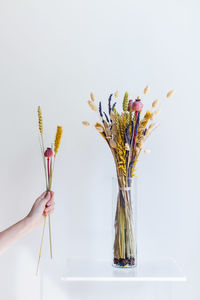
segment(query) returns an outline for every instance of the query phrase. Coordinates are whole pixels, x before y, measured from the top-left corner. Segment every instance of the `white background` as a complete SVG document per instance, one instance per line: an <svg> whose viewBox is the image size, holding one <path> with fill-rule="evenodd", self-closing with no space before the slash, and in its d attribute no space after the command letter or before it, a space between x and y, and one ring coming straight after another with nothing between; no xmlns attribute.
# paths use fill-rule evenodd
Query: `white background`
<svg viewBox="0 0 200 300"><path fill-rule="evenodd" d="M81 125L81 120L88 120L93 124L98 116L88 108L87 101L91 90L95 93L96 99L101 101L106 105L109 93L119 89L121 98L126 89L134 99L140 94L146 108L150 108L151 102L158 96L161 100L170 89L176 89L176 95L164 105L159 120L161 125L148 142L148 146L152 151L150 155L141 157L138 167L138 251L140 256L173 256L183 268L189 283L173 286L169 293L167 284L113 284L105 283L67 286L54 279L53 269L43 270L51 283L48 288L53 299L120 299L133 296L137 299L155 299L155 291L159 291L162 296L157 299L200 299L199 279L200 257L200 247L199 236L200 232L199 171L199 114L200 106L199 91L200 50L199 31L200 21L199 16L200 4L198 0L136 1L126 0L42 1L36 0L24 1L0 0L0 122L1 134L0 177L1 187L0 210L0 230L4 229L27 214L34 200L44 189L44 178L38 140L37 115L37 106L41 105L44 117L46 143L47 147L53 141L57 124L63 125L64 131L63 140L57 160L54 179L56 210L52 219L53 233L54 260L64 261L67 256L110 257L112 245L111 240L112 192L111 178L115 173L111 154L105 143L93 128L86 128ZM34 278L42 227L37 229L0 257L0 298L7 300L39 300L40 291L39 279ZM49 257L47 234L43 256L43 261ZM149 96L143 97L143 90L146 84L150 84L151 90Z"/></svg>

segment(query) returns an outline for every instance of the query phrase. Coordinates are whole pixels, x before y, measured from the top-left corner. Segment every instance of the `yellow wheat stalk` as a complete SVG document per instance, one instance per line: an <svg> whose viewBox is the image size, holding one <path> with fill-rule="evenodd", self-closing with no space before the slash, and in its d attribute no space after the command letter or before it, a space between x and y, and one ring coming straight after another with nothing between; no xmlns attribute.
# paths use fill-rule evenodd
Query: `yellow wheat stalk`
<svg viewBox="0 0 200 300"><path fill-rule="evenodd" d="M43 135L43 121L41 108L42 107L38 106L38 115L39 129L41 135Z"/></svg>
<svg viewBox="0 0 200 300"><path fill-rule="evenodd" d="M54 144L54 156L55 158L57 154L60 146L62 135L63 131L62 126L57 126L57 130Z"/></svg>

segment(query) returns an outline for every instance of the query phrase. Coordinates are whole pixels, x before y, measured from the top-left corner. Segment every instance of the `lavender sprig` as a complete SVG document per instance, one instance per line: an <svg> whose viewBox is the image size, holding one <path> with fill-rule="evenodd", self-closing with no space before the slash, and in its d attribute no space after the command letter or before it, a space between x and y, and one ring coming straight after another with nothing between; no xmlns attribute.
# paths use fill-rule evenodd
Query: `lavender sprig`
<svg viewBox="0 0 200 300"><path fill-rule="evenodd" d="M125 132L125 143L129 143L129 131L130 125L129 123L126 127Z"/></svg>
<svg viewBox="0 0 200 300"><path fill-rule="evenodd" d="M102 118L103 118L102 108L101 101L99 103L99 113Z"/></svg>
<svg viewBox="0 0 200 300"><path fill-rule="evenodd" d="M113 112L116 105L116 101L112 106L112 110Z"/></svg>
<svg viewBox="0 0 200 300"><path fill-rule="evenodd" d="M132 119L131 124L131 139L130 144L132 145L134 134L134 123Z"/></svg>
<svg viewBox="0 0 200 300"><path fill-rule="evenodd" d="M110 94L108 101L108 104L109 116L111 112L111 105L112 95L114 94Z"/></svg>
<svg viewBox="0 0 200 300"><path fill-rule="evenodd" d="M103 112L105 116L107 122L109 123L109 119L106 113L104 112Z"/></svg>

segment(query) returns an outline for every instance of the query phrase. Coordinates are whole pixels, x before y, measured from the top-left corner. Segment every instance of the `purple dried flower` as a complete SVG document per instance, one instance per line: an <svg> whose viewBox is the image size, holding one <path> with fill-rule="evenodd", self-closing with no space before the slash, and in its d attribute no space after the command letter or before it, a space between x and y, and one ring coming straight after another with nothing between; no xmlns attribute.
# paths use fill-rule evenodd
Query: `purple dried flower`
<svg viewBox="0 0 200 300"><path fill-rule="evenodd" d="M108 104L109 116L111 112L111 105L112 95L114 94L110 94L108 101Z"/></svg>
<svg viewBox="0 0 200 300"><path fill-rule="evenodd" d="M112 106L112 110L113 112L116 105L116 101Z"/></svg>
<svg viewBox="0 0 200 300"><path fill-rule="evenodd" d="M131 136L130 143L131 145L133 140L134 134L134 123L132 119L131 124Z"/></svg>
<svg viewBox="0 0 200 300"><path fill-rule="evenodd" d="M101 102L99 102L99 113L102 118L103 118L102 107Z"/></svg>
<svg viewBox="0 0 200 300"><path fill-rule="evenodd" d="M125 142L129 143L129 131L130 125L129 123L126 127L125 132Z"/></svg>
<svg viewBox="0 0 200 300"><path fill-rule="evenodd" d="M107 122L109 123L109 119L106 113L104 112L103 112L105 116Z"/></svg>

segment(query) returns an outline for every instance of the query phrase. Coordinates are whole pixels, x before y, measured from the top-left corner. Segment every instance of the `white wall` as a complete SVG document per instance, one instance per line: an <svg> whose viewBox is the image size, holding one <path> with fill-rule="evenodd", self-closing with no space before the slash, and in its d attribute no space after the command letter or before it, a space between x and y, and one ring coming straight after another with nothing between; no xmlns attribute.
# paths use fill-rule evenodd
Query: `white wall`
<svg viewBox="0 0 200 300"><path fill-rule="evenodd" d="M176 95L163 109L160 119L161 125L147 145L152 151L151 156L141 157L138 167L138 202L139 254L144 255L173 256L183 266L189 279L188 284L175 287L173 292L166 293L166 285L139 286L136 294L136 286L86 285L62 287L60 283L55 281L50 270L47 275L52 282L50 286L50 294L55 295L59 289L65 299L115 299L120 299L124 296L138 295L137 299L155 299L155 289L168 299L189 299L196 300L200 298L199 280L200 254L199 154L199 112L200 108L199 91L200 50L199 31L200 22L199 15L200 4L198 0L139 1L123 0L47 1L6 0L0 2L0 99L1 103L0 116L1 139L0 172L1 191L0 210L0 226L2 230L25 215L31 207L33 201L44 189L44 180L37 131L37 105L41 105L44 115L46 140L47 144L53 140L57 123L64 125L64 134L61 148L57 161L54 180L54 189L56 193L56 210L53 219L53 231L55 260L64 260L66 256L74 255L109 257L111 248L111 179L114 174L114 167L111 155L104 142L92 128L88 129L81 126L81 120L95 121L96 117L87 106L88 95L92 89L97 98L106 104L109 93L119 89L121 97L126 89L135 97L142 94L144 86L148 83L151 87L151 94L145 98L144 103L147 109L156 97L163 97L170 88L176 89ZM0 276L1 298L7 300L39 299L40 290L39 281L34 276L41 232L40 228L0 257ZM48 257L48 243L43 253ZM144 297L144 291L148 291L148 296Z"/></svg>

